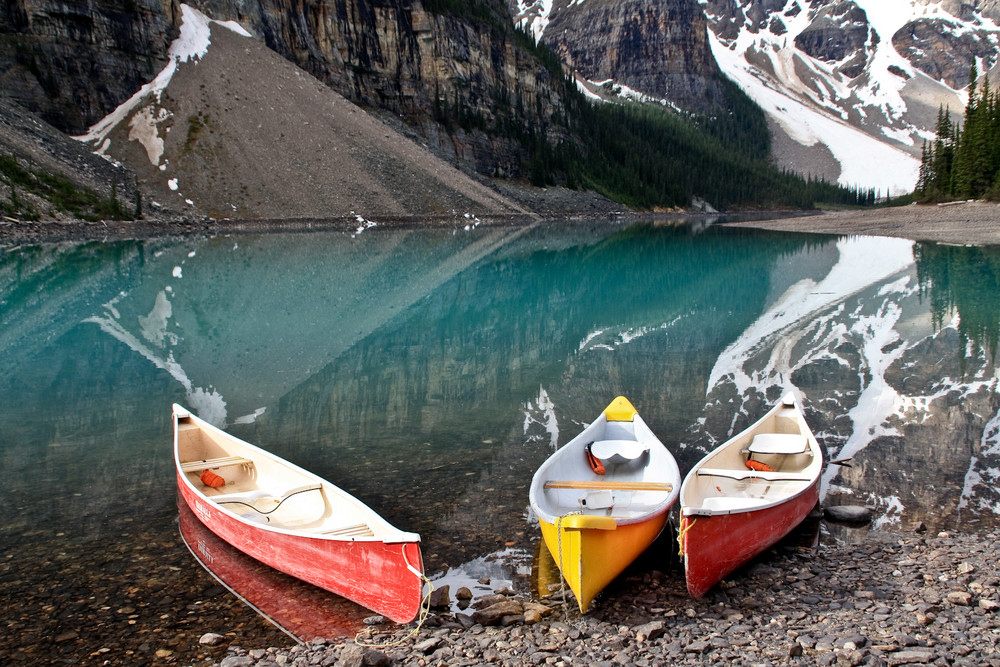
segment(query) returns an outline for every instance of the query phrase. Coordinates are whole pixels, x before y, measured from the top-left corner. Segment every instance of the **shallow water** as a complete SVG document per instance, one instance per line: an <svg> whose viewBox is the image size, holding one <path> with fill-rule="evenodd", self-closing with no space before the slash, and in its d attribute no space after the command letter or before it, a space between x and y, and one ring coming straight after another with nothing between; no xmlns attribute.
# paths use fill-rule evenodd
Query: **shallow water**
<svg viewBox="0 0 1000 667"><path fill-rule="evenodd" d="M9 616L0 656L40 662L196 660L201 632L233 632L262 644L286 640L242 607L199 568L179 536L171 455L170 404L176 401L239 436L312 470L355 494L403 529L421 532L428 574L472 581L493 568L492 554L511 549L530 562L538 532L527 516L527 487L534 469L619 394L626 395L686 470L708 449L761 414L784 390L797 390L828 458L852 458L852 468L831 467L824 479L825 500L874 506L878 528L974 528L995 523L997 496L991 489L1000 465L1000 408L995 357L1000 306L1000 249L946 246L872 237L846 238L646 223L594 223L566 226L395 231L374 227L359 233L275 234L18 247L0 256L0 417L0 492L10 510L1 532L0 595Z"/></svg>

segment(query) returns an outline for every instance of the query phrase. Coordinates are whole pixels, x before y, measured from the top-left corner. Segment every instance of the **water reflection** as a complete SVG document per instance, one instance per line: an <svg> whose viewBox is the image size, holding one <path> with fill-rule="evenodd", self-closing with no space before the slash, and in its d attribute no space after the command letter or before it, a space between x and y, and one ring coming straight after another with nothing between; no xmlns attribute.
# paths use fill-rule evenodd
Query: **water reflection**
<svg viewBox="0 0 1000 667"><path fill-rule="evenodd" d="M0 418L0 493L15 501L0 534L5 550L0 598L25 601L19 627L0 640L5 651L76 631L60 657L94 651L124 635L108 596L157 597L159 589L129 593L126 580L99 592L86 573L140 580L145 567L162 586L172 568L192 568L192 558L176 539L173 471L170 456L170 403L184 403L241 437L309 468L375 507L397 526L422 533L428 574L473 570L478 558L508 550L533 554L538 530L527 513L527 486L535 467L618 394L626 394L686 470L707 449L758 416L787 389L801 394L810 424L831 457L854 457L852 469L830 469L825 479L826 501L872 504L882 528L966 528L995 522L1000 464L1000 400L995 359L1000 301L995 248L960 248L895 240L764 233L710 225L697 233L687 226L595 224L443 230L368 230L361 234L278 234L21 247L0 255ZM51 584L36 584L31 575L40 557L47 581L79 583L53 613L44 609ZM65 609L74 605L108 615L107 625L87 628ZM197 591L172 594L169 607L193 604ZM155 628L158 608L143 608L139 615ZM198 655L195 645L169 648L178 656ZM157 638L149 633L142 640L155 654Z"/></svg>
<svg viewBox="0 0 1000 667"><path fill-rule="evenodd" d="M996 298L1000 291L1000 248L945 245L933 243L916 243L913 250L922 297L929 300L931 313L936 326L940 329L957 316L957 330L962 344L957 352L962 360L970 342L974 348L983 348L989 352L991 359L995 360L1000 332L1000 304Z"/></svg>
<svg viewBox="0 0 1000 667"><path fill-rule="evenodd" d="M178 502L179 524L180 533L193 558L232 593L262 616L299 642L308 642L317 638L354 636L364 625L362 621L372 613L347 600L283 574L251 558L222 540L201 523L184 502Z"/></svg>

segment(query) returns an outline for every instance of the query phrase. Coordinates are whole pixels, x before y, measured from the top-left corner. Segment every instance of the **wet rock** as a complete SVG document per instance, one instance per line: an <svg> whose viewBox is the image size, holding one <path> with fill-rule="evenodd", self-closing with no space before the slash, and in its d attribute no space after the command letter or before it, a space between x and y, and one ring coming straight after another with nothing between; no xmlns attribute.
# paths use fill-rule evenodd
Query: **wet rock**
<svg viewBox="0 0 1000 667"><path fill-rule="evenodd" d="M216 646L221 644L226 641L226 636L216 633L205 633L200 637L199 642L200 645Z"/></svg>
<svg viewBox="0 0 1000 667"><path fill-rule="evenodd" d="M971 604L972 594L965 591L952 591L947 594L947 601L955 605L964 606L968 606Z"/></svg>
<svg viewBox="0 0 1000 667"><path fill-rule="evenodd" d="M232 655L226 657L219 663L219 667L252 667L255 663L254 659L247 655Z"/></svg>
<svg viewBox="0 0 1000 667"><path fill-rule="evenodd" d="M664 635L665 630L665 626L663 621L655 621L636 627L633 631L637 641L653 641Z"/></svg>
<svg viewBox="0 0 1000 667"><path fill-rule="evenodd" d="M937 656L936 652L932 649L914 648L900 651L887 656L887 664L891 667L900 665L917 664L927 664L936 660Z"/></svg>
<svg viewBox="0 0 1000 667"><path fill-rule="evenodd" d="M455 594L456 599L460 601L465 600L470 600L474 597L471 591L468 587L460 587Z"/></svg>
<svg viewBox="0 0 1000 667"><path fill-rule="evenodd" d="M432 609L446 608L450 606L451 602L450 595L450 587L448 584L435 588L431 593L429 603Z"/></svg>
<svg viewBox="0 0 1000 667"><path fill-rule="evenodd" d="M518 616L523 615L524 611L522 604L516 600L503 600L483 609L477 610L473 613L473 619L478 623L485 626L497 625L501 624L505 616Z"/></svg>
<svg viewBox="0 0 1000 667"><path fill-rule="evenodd" d="M432 637L414 645L413 650L423 654L429 654L442 645L443 639L439 637Z"/></svg>

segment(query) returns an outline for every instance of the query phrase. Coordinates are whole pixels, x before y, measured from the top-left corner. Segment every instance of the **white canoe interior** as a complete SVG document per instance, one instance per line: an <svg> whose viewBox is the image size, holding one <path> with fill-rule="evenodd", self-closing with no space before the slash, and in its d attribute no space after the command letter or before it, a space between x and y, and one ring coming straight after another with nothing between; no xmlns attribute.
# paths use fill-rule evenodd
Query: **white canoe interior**
<svg viewBox="0 0 1000 667"><path fill-rule="evenodd" d="M604 414L546 461L535 474L530 493L533 505L541 518L552 524L558 516L575 513L613 517L621 523L642 520L671 506L679 492L680 475L674 459L637 414L633 421L609 421ZM591 452L605 467L605 475L597 474L588 463L585 451L589 444Z"/></svg>
<svg viewBox="0 0 1000 667"><path fill-rule="evenodd" d="M395 542L420 539L415 534L399 531L367 506L329 482L278 457L226 433L195 417L179 406L175 406L177 464L187 481L196 491L238 517L270 528L338 539L376 539ZM208 485L201 478L206 470L222 478L225 483L216 489Z"/></svg>
<svg viewBox="0 0 1000 667"><path fill-rule="evenodd" d="M753 425L711 452L696 465L685 479L680 498L683 515L692 516L745 512L776 505L808 489L819 477L822 466L822 453L793 398L789 395ZM765 465L773 471L753 470L747 464L748 459Z"/></svg>

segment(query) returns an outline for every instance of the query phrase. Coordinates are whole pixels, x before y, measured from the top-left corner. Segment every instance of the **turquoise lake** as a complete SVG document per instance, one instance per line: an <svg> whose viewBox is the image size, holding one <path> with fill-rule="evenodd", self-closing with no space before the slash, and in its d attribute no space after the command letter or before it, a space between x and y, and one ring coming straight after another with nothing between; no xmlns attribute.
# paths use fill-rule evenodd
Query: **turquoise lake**
<svg viewBox="0 0 1000 667"><path fill-rule="evenodd" d="M1000 469L1000 399L996 356L1000 321L1000 248L917 243L898 239L777 233L664 220L422 230L373 227L350 233L247 234L0 248L0 493L9 511L1 529L0 596L8 615L0 656L98 656L124 665L166 646L190 662L206 618L225 619L252 634L269 632L253 615L216 590L179 539L170 428L171 403L178 403L236 435L309 469L356 495L400 528L421 533L428 575L474 576L500 552L529 564L539 534L528 513L527 488L534 469L618 395L626 396L677 459L683 474L704 452L756 418L787 389L797 392L828 459L851 458L851 467L830 466L824 477L824 502L870 505L879 530L973 530L996 523Z"/></svg>

